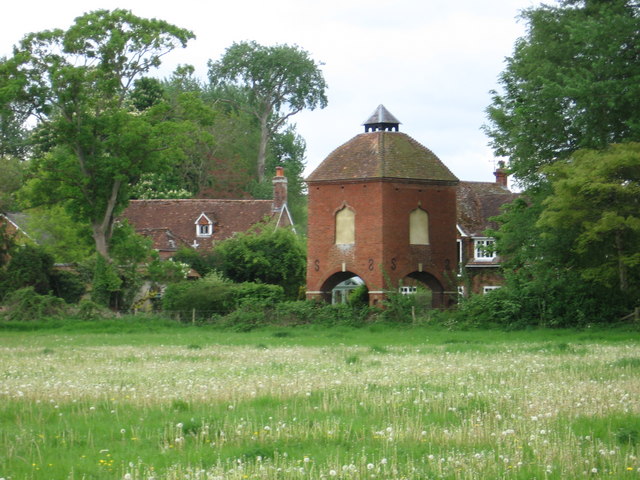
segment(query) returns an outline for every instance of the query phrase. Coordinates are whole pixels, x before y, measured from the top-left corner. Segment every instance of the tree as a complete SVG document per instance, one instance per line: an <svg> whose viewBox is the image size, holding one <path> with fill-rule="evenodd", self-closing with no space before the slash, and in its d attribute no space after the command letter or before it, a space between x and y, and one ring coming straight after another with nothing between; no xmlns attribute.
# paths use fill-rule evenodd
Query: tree
<svg viewBox="0 0 640 480"><path fill-rule="evenodd" d="M557 6L545 5L527 10L521 15L529 26L527 35L516 42L515 49L499 79L502 89L500 93L493 91L493 102L488 109L489 125L485 126L496 154L509 157L511 170L521 183L527 186L545 180L540 168L568 156L577 149L601 149L612 143L627 141L640 141L640 16L636 0L564 0Z"/></svg>
<svg viewBox="0 0 640 480"><path fill-rule="evenodd" d="M306 108L313 110L317 107L323 108L328 104L325 93L326 83L318 64L310 58L309 53L295 46L281 45L265 47L253 41L236 43L229 47L218 62L209 61L209 78L213 89L221 89L222 97L231 91L234 95L228 99L255 116L260 126L260 140L257 161L257 178L260 183L264 179L266 158L269 140L284 124L289 118Z"/></svg>
<svg viewBox="0 0 640 480"><path fill-rule="evenodd" d="M286 295L290 298L297 298L299 287L305 283L306 253L302 243L295 233L288 229L280 228L274 229L271 224L260 226L261 230L255 230L239 234L218 244L215 249L215 253L221 257L223 273L234 282L258 282L283 286Z"/></svg>
<svg viewBox="0 0 640 480"><path fill-rule="evenodd" d="M640 276L637 271L640 264L640 143L614 144L604 151L583 150L577 152L565 161L559 161L545 170L549 176L553 187L553 193L544 200L544 209L538 221L539 226L558 237L558 230L564 235L570 232L572 243L571 253L576 257L582 276L606 288L612 288L627 293L640 291Z"/></svg>
<svg viewBox="0 0 640 480"><path fill-rule="evenodd" d="M26 35L2 69L13 69L16 78L2 76L3 88L14 92L13 98L2 100L28 105L38 120L37 134L34 140L38 145L32 167L37 173L31 181L35 203L62 203L74 217L90 224L97 252L109 261L109 246L115 218L126 205L129 197L127 189L143 174L157 168L162 158L160 153L165 147L157 127L146 114L128 105L127 98L135 80L159 65L163 55L179 46L185 46L193 33L156 19L142 19L125 10L99 10L79 17L68 30L50 30Z"/></svg>
<svg viewBox="0 0 640 480"><path fill-rule="evenodd" d="M617 318L638 299L633 286L637 279L636 238L637 207L632 192L637 192L637 177L632 167L635 148L630 142L640 142L640 18L637 2L630 0L563 0L556 6L544 5L524 11L523 18L529 23L526 36L518 40L505 70L500 76L501 92L494 92L492 104L488 109L489 125L485 127L497 156L509 156L509 169L526 190L499 218L500 228L496 233L498 253L502 256L507 288L503 293L509 304L517 301L520 324L572 325Z"/></svg>

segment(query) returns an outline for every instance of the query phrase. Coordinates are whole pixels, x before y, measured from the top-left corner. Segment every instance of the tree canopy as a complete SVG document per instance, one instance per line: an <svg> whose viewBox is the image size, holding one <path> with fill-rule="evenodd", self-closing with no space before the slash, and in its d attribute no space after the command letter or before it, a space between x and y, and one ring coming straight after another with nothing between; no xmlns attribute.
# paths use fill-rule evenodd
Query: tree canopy
<svg viewBox="0 0 640 480"><path fill-rule="evenodd" d="M234 43L218 61L209 61L209 77L212 87L220 90L220 95L255 116L260 126L260 139L257 163L257 178L260 183L264 177L268 142L290 117L305 109L324 108L327 104L326 90L327 86L319 64L314 61L306 51L296 46L283 45L263 46L253 41Z"/></svg>
<svg viewBox="0 0 640 480"><path fill-rule="evenodd" d="M513 53L499 79L502 90L493 92L493 100L488 109L489 124L485 127L497 155L508 157L510 169L522 184L529 185L544 178L539 168L561 158L566 158L577 149L599 149L624 141L640 141L640 14L637 2L632 0L573 0L561 2L558 6L544 5L524 11L522 17L528 24L527 35L517 41Z"/></svg>
<svg viewBox="0 0 640 480"><path fill-rule="evenodd" d="M139 18L126 10L100 10L83 15L66 31L58 29L28 34L15 49L13 57L3 62L2 69L14 74L0 76L3 91L11 91L13 95L2 97L4 109L13 104L25 107L38 121L34 140L37 146L32 164L34 172L30 187L34 203L62 203L75 218L91 225L97 253L109 259L109 243L113 230L114 220L128 201L128 185L134 183L143 174L156 168L161 160L160 152L166 148L156 124L146 115L127 103L128 93L133 89L135 81L160 64L163 55L180 46L184 47L193 34L160 20Z"/></svg>
<svg viewBox="0 0 640 480"><path fill-rule="evenodd" d="M503 90L495 92L488 110L489 124L485 127L496 154L509 157L509 169L524 188L522 196L499 217L500 229L495 234L508 288L501 294L510 306L515 302L520 320L529 323L568 325L618 318L640 302L638 215L640 152L638 148L640 137L640 12L637 2L630 0L565 0L554 6L544 5L526 10L522 16L528 24L527 34L516 42L515 50L499 80Z"/></svg>

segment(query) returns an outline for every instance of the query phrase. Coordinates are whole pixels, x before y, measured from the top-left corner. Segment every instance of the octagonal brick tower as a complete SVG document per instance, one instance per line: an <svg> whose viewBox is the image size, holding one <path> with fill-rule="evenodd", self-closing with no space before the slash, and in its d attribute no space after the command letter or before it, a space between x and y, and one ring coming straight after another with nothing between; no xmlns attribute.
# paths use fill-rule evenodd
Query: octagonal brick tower
<svg viewBox="0 0 640 480"><path fill-rule="evenodd" d="M456 189L458 180L433 152L399 130L400 122L381 105L364 124L365 131L334 150L307 178L309 194L308 224L307 299L330 300L333 287L345 280L358 275L368 287L370 305L379 305L389 291L403 285L423 284L433 292L433 304L437 307L447 306L453 298L457 254L456 247Z"/></svg>

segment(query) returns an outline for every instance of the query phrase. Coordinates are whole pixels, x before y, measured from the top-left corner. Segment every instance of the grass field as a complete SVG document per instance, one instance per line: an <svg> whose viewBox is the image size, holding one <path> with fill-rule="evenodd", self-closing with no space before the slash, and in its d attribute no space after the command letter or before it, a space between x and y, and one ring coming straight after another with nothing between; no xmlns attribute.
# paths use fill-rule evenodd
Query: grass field
<svg viewBox="0 0 640 480"><path fill-rule="evenodd" d="M376 325L369 328L275 328L245 333L194 327L175 328L113 325L84 332L77 328L27 332L0 331L0 479L308 479L331 478L354 479L501 479L640 478L640 336L635 329L566 331L540 330L517 332L480 331L452 332L435 328L392 328Z"/></svg>

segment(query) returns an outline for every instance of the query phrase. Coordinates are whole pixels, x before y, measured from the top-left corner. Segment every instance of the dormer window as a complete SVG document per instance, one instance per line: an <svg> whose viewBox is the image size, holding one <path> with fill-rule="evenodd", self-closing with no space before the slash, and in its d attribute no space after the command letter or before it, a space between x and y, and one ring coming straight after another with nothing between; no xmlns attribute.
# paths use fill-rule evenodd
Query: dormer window
<svg viewBox="0 0 640 480"><path fill-rule="evenodd" d="M208 237L212 236L213 232L213 223L209 217L202 212L198 218L195 222L196 230L196 237Z"/></svg>

